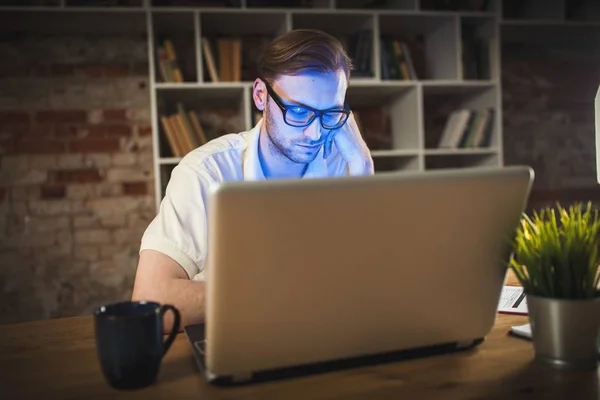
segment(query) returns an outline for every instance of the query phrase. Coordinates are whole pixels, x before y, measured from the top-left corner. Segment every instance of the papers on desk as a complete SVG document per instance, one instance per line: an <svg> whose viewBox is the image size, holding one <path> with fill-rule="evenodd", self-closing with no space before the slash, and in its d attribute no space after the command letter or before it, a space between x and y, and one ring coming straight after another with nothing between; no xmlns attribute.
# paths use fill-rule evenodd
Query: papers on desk
<svg viewBox="0 0 600 400"><path fill-rule="evenodd" d="M510 333L516 336L522 337L524 338L531 339L532 337L531 327L529 323L521 325L513 326L510 329Z"/></svg>
<svg viewBox="0 0 600 400"><path fill-rule="evenodd" d="M498 307L498 312L503 313L526 315L528 314L528 310L527 306L526 295L522 287L518 286L504 286L502 291L501 296Z"/></svg>

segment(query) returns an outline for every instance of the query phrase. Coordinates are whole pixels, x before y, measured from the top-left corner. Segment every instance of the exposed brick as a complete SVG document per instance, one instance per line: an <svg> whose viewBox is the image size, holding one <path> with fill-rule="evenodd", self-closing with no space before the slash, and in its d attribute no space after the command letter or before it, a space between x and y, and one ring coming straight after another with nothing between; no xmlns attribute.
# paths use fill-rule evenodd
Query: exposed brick
<svg viewBox="0 0 600 400"><path fill-rule="evenodd" d="M85 162L88 167L102 168L106 168L110 167L112 163L112 159L111 154L103 153L89 153L85 155Z"/></svg>
<svg viewBox="0 0 600 400"><path fill-rule="evenodd" d="M66 170L61 170L49 171L49 181L55 183L69 184L72 183L87 183L98 182L102 181L102 177L97 169L91 168L86 169Z"/></svg>
<svg viewBox="0 0 600 400"><path fill-rule="evenodd" d="M24 111L10 110L4 110L0 112L0 124L13 124L17 123L21 124L25 124L30 122L30 117L29 113Z"/></svg>
<svg viewBox="0 0 600 400"><path fill-rule="evenodd" d="M29 160L29 167L33 169L46 170L53 169L57 167L57 160L58 156L54 155L48 155L44 154L42 155L33 155L27 156Z"/></svg>
<svg viewBox="0 0 600 400"><path fill-rule="evenodd" d="M125 109L107 109L103 110L103 119L106 121L126 121L127 119L127 110Z"/></svg>
<svg viewBox="0 0 600 400"><path fill-rule="evenodd" d="M58 125L57 127L56 125L55 133L56 137L61 139L64 138L73 138L78 136L78 127L74 125Z"/></svg>
<svg viewBox="0 0 600 400"><path fill-rule="evenodd" d="M70 218L66 216L61 216L59 217L36 217L31 219L28 224L33 231L37 233L64 231L68 230L70 227Z"/></svg>
<svg viewBox="0 0 600 400"><path fill-rule="evenodd" d="M112 214L108 214L104 215L100 218L100 223L102 227L107 228L118 228L122 227L126 225L126 214L122 213L118 213L117 209L116 212Z"/></svg>
<svg viewBox="0 0 600 400"><path fill-rule="evenodd" d="M87 112L83 110L45 110L43 111L38 111L36 114L36 122L45 123L83 123L87 121Z"/></svg>
<svg viewBox="0 0 600 400"><path fill-rule="evenodd" d="M73 251L73 255L74 259L84 261L94 262L100 260L100 248L96 246L90 245L79 245L74 247Z"/></svg>
<svg viewBox="0 0 600 400"><path fill-rule="evenodd" d="M103 77L105 71L103 66L99 65L94 65L88 64L90 65L78 65L76 69L78 73L81 73L89 77L97 78L99 77Z"/></svg>
<svg viewBox="0 0 600 400"><path fill-rule="evenodd" d="M129 75L130 75L130 70L127 66L121 65L109 65L104 67L104 75L107 77L112 78L125 77Z"/></svg>
<svg viewBox="0 0 600 400"><path fill-rule="evenodd" d="M72 64L54 64L50 66L50 72L52 75L59 76L64 76L73 75L75 72L75 66Z"/></svg>
<svg viewBox="0 0 600 400"><path fill-rule="evenodd" d="M55 130L55 126L50 124L36 125L35 124L28 127L27 134L33 137L38 138L50 138L53 134Z"/></svg>
<svg viewBox="0 0 600 400"><path fill-rule="evenodd" d="M149 126L139 126L138 129L138 135L142 137L149 136L151 136L152 132L152 128Z"/></svg>
<svg viewBox="0 0 600 400"><path fill-rule="evenodd" d="M106 180L109 182L138 182L150 179L152 175L150 170L148 166L146 169L134 168L113 168L107 171Z"/></svg>
<svg viewBox="0 0 600 400"><path fill-rule="evenodd" d="M82 153L88 153L105 152L109 153L118 151L120 149L120 145L119 138L94 138L90 137L88 138L78 139L70 141L68 146L69 152Z"/></svg>
<svg viewBox="0 0 600 400"><path fill-rule="evenodd" d="M30 161L27 155L8 155L0 158L0 173L4 174L11 173L20 173L26 171L30 168Z"/></svg>
<svg viewBox="0 0 600 400"><path fill-rule="evenodd" d="M64 184L46 184L41 187L40 195L42 199L60 199L66 197L66 188Z"/></svg>
<svg viewBox="0 0 600 400"><path fill-rule="evenodd" d="M123 192L125 195L134 196L139 196L148 194L147 182L132 182L130 183L124 183L123 186Z"/></svg>
<svg viewBox="0 0 600 400"><path fill-rule="evenodd" d="M116 153L112 155L112 165L119 167L129 167L135 165L137 160L137 155L133 153Z"/></svg>
<svg viewBox="0 0 600 400"><path fill-rule="evenodd" d="M111 234L109 230L103 229L87 229L81 230L75 235L75 244L96 244L111 243Z"/></svg>
<svg viewBox="0 0 600 400"><path fill-rule="evenodd" d="M137 63L133 65L132 72L135 76L136 75L148 76L149 72L149 68L148 63Z"/></svg>
<svg viewBox="0 0 600 400"><path fill-rule="evenodd" d="M98 226L98 218L94 216L85 215L83 216L78 216L74 217L73 221L73 225L75 229L86 228L93 228Z"/></svg>
<svg viewBox="0 0 600 400"><path fill-rule="evenodd" d="M132 131L132 130L131 126L127 125L107 125L106 128L106 135L110 137L113 136L127 136L131 135Z"/></svg>
<svg viewBox="0 0 600 400"><path fill-rule="evenodd" d="M83 168L88 166L85 161L83 154L62 154L57 156L56 167L60 169L74 169Z"/></svg>
<svg viewBox="0 0 600 400"><path fill-rule="evenodd" d="M41 139L37 140L33 139L21 139L16 142L15 152L23 154L52 154L63 153L67 150L66 143L63 141L48 139Z"/></svg>
<svg viewBox="0 0 600 400"><path fill-rule="evenodd" d="M58 200L35 200L29 202L29 209L30 213L34 216L47 216L68 215L71 211L71 204L68 200L60 199Z"/></svg>
<svg viewBox="0 0 600 400"><path fill-rule="evenodd" d="M7 137L0 137L0 153L7 154L11 154L15 152L16 152L16 150L15 141L13 137L9 136Z"/></svg>

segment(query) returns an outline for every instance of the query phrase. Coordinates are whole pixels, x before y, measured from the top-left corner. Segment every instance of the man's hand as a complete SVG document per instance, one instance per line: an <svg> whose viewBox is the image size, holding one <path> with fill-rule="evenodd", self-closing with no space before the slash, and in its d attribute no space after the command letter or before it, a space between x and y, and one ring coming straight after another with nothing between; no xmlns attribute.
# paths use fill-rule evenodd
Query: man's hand
<svg viewBox="0 0 600 400"><path fill-rule="evenodd" d="M330 132L329 136L326 140L324 146L324 157L325 159L330 155L333 142L335 144L342 157L349 165L350 175L370 175L374 173L374 167L370 152L360 132L352 112L347 121L342 127Z"/></svg>

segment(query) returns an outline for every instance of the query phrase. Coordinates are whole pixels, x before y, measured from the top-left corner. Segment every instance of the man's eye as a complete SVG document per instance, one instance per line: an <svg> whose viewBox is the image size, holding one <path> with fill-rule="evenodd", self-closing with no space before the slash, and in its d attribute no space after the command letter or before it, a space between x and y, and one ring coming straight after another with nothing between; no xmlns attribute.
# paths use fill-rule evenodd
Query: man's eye
<svg viewBox="0 0 600 400"><path fill-rule="evenodd" d="M301 107L293 107L288 110L294 113L294 114L301 115L305 114L309 111Z"/></svg>

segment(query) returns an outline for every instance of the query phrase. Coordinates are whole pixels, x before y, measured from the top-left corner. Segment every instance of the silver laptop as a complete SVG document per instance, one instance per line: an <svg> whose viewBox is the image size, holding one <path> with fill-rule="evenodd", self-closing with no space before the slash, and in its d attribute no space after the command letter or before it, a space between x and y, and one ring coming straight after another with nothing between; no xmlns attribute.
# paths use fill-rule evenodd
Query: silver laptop
<svg viewBox="0 0 600 400"><path fill-rule="evenodd" d="M471 348L482 342L494 324L510 251L510 241L527 202L534 175L532 168L519 166L491 169L459 169L412 173L384 173L363 177L225 183L211 192L209 207L209 246L207 264L206 323L184 327L199 367L208 381L217 384L239 384L308 374L336 369L412 358Z"/></svg>

